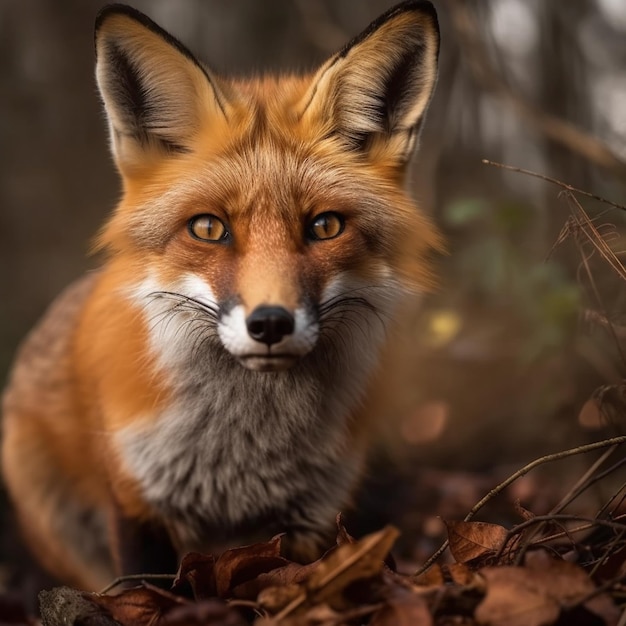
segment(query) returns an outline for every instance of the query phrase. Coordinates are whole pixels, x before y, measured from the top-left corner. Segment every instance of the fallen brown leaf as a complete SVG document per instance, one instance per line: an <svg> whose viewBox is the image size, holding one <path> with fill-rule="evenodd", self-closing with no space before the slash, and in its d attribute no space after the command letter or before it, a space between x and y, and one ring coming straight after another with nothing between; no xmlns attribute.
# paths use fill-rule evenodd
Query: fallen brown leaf
<svg viewBox="0 0 626 626"><path fill-rule="evenodd" d="M176 593L180 592L186 583L189 584L193 592L194 597L197 601L214 597L217 595L215 575L215 558L211 555L196 553L188 553L182 559L175 579L172 586L172 592Z"/></svg>
<svg viewBox="0 0 626 626"><path fill-rule="evenodd" d="M336 517L336 524L338 529L336 541L337 545L342 545L346 543L355 543L356 540L348 533L345 527L343 517L340 512Z"/></svg>
<svg viewBox="0 0 626 626"><path fill-rule="evenodd" d="M450 580L454 583L461 586L467 586L476 583L476 574L463 563L452 563L445 567L449 575Z"/></svg>
<svg viewBox="0 0 626 626"><path fill-rule="evenodd" d="M440 564L435 563L424 572L419 575L414 577L413 580L415 584L426 587L437 586L443 585L445 581L444 573Z"/></svg>
<svg viewBox="0 0 626 626"><path fill-rule="evenodd" d="M520 567L501 566L482 569L481 574L485 577L487 584L487 595L477 608L475 614L476 619L482 624L490 626L545 626L554 623L560 614L560 605L532 575L528 570Z"/></svg>
<svg viewBox="0 0 626 626"><path fill-rule="evenodd" d="M370 626L433 626L434 621L426 601L419 595L404 592L387 601L383 607L375 613L370 623Z"/></svg>
<svg viewBox="0 0 626 626"><path fill-rule="evenodd" d="M114 620L125 626L153 626L159 622L163 616L176 607L192 604L188 600L152 585L144 584L144 586L127 589L116 595L106 595L90 594L89 598L96 604L108 610Z"/></svg>
<svg viewBox="0 0 626 626"><path fill-rule="evenodd" d="M371 577L382 571L385 560L399 534L398 530L390 525L382 530L369 535L354 543L343 544L321 561L306 583L306 587L309 593L319 601L327 601L332 606L330 600L354 581Z"/></svg>
<svg viewBox="0 0 626 626"><path fill-rule="evenodd" d="M230 549L220 555L215 564L215 576L217 595L222 598L239 597L245 596L235 596L233 590L238 586L240 591L246 587L241 586L247 582L256 579L259 575L290 564L288 560L280 556L281 535L274 537L271 541ZM254 597L259 592L254 590Z"/></svg>
<svg viewBox="0 0 626 626"><path fill-rule="evenodd" d="M371 578L383 570L385 560L399 533L393 526L388 526L382 530L369 535L354 543L346 543L329 552L318 562L299 595L276 616L277 621L289 616L307 606L317 603L327 603L332 609L343 608L342 593L348 586L356 581Z"/></svg>
<svg viewBox="0 0 626 626"><path fill-rule="evenodd" d="M450 551L458 563L466 563L494 556L500 550L507 538L508 534L506 529L499 525L482 522L446 521Z"/></svg>
<svg viewBox="0 0 626 626"><path fill-rule="evenodd" d="M301 587L297 584L283 584L285 585L268 587L262 590L257 597L257 602L262 608L271 613L277 613L297 598L301 593Z"/></svg>
<svg viewBox="0 0 626 626"><path fill-rule="evenodd" d="M475 617L481 623L491 626L542 626L553 624L559 617L563 609L570 609L581 603L591 612L603 618L606 624L615 624L616 608L612 602L584 600L595 591L595 586L586 573L575 564L552 558L540 550L528 555L525 566L521 567L504 566L483 568L479 573L485 578L487 591L486 596L476 609Z"/></svg>

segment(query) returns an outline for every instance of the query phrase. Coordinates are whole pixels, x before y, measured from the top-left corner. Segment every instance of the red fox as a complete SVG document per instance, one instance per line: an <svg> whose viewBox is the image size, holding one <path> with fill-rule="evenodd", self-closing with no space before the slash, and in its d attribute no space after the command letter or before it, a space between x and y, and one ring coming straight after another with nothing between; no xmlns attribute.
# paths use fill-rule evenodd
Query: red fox
<svg viewBox="0 0 626 626"><path fill-rule="evenodd" d="M108 120L111 148L123 185L122 199L96 240L105 262L63 292L21 348L4 397L2 459L5 480L27 542L44 566L67 583L94 590L120 573L151 572L190 549L211 552L284 531L286 549L296 558L313 558L323 547L338 511L347 506L360 480L373 430L364 412L393 317L406 294L427 290L433 281L428 258L442 246L436 227L418 210L405 188L406 171L436 82L439 34L435 10L429 2L418 0L392 7L311 75L229 80L207 68L182 44L136 9L114 4L101 10L95 24L96 78Z"/></svg>

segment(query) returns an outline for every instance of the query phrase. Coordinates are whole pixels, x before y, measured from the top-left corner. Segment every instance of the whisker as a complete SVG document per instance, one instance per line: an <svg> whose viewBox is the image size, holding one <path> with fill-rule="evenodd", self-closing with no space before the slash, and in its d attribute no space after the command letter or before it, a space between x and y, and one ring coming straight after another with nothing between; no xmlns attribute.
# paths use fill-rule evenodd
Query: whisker
<svg viewBox="0 0 626 626"><path fill-rule="evenodd" d="M208 341L214 340L217 336L217 324L219 317L219 308L215 305L200 300L196 298L175 292L165 291L156 291L148 294L144 308L148 307L151 302L162 300L172 303L162 310L157 311L149 317L150 332L160 331L164 333L173 332L173 338L176 342L183 337L190 342L190 353L192 358L196 358L200 353L201 348ZM171 332L170 325L182 315L185 316Z"/></svg>
<svg viewBox="0 0 626 626"><path fill-rule="evenodd" d="M385 328L389 313L381 309L368 299L368 295L373 295L378 299L387 287L375 286L366 286L353 288L329 298L318 307L320 326L320 336L327 338L331 342L340 343L343 348L347 348L349 336L358 331L364 340L368 340L373 332L372 323L374 318Z"/></svg>
<svg viewBox="0 0 626 626"><path fill-rule="evenodd" d="M156 299L161 298L170 298L178 301L182 304L187 304L193 309L200 309L213 317L217 318L219 311L218 307L216 305L204 302L193 297L175 292L165 291L156 291L149 294L147 297Z"/></svg>

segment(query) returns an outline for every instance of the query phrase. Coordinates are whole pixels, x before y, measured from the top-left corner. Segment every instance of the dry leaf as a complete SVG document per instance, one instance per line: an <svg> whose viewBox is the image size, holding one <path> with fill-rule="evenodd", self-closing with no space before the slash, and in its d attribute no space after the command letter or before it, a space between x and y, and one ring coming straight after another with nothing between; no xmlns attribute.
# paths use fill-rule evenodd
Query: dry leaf
<svg viewBox="0 0 626 626"><path fill-rule="evenodd" d="M390 525L382 530L367 536L353 544L343 544L321 561L306 583L307 590L319 601L327 601L340 592L351 583L356 580L369 578L379 573L383 569L385 560L399 534L398 530Z"/></svg>
<svg viewBox="0 0 626 626"><path fill-rule="evenodd" d="M399 533L394 527L388 526L382 530L367 536L354 543L346 543L329 552L319 561L310 576L304 584L304 588L299 595L274 618L278 621L290 616L295 612L301 612L303 607L317 603L326 603L334 609L343 606L343 591L354 582L371 578L383 571L384 562Z"/></svg>
<svg viewBox="0 0 626 626"><path fill-rule="evenodd" d="M543 626L555 622L561 613L562 609L574 606L595 591L595 586L583 569L574 564L561 560L553 559L541 550L529 554L524 567L511 567L505 566L484 568L480 572L487 582L487 594L476 610L476 618L479 622L492 626ZM587 610L603 618L607 624L614 623L616 608L612 603L602 599L596 603L590 601L583 604Z"/></svg>
<svg viewBox="0 0 626 626"><path fill-rule="evenodd" d="M289 564L288 560L280 556L281 536L277 536L270 541L232 549L226 551L220 555L215 565L215 578L218 597L227 598L234 596L233 589L238 586L240 591L247 589L242 585L257 578L261 574L271 571ZM259 592L254 590L254 597Z"/></svg>
<svg viewBox="0 0 626 626"><path fill-rule="evenodd" d="M243 583L237 586L232 589L233 597L240 599L248 599L252 600L256 598L266 589L273 587L282 587L300 583L306 580L314 570L319 562L319 561L305 565L302 565L294 562L290 562L284 565L260 574L254 578Z"/></svg>
<svg viewBox="0 0 626 626"><path fill-rule="evenodd" d="M371 621L369 626L433 626L434 622L430 611L424 599L420 596L408 593L405 593L388 601L383 608L376 612Z"/></svg>
<svg viewBox="0 0 626 626"><path fill-rule="evenodd" d="M413 578L413 582L418 585L427 587L434 586L442 586L445 582L445 577L441 567L437 562L420 575Z"/></svg>
<svg viewBox="0 0 626 626"><path fill-rule="evenodd" d="M167 613L174 608L186 604L192 604L188 600L159 588L146 584L143 586L125 590L118 594L109 596L94 594L88 595L91 600L109 611L114 620L125 626L153 626Z"/></svg>
<svg viewBox="0 0 626 626"><path fill-rule="evenodd" d="M187 582L190 585L196 600L208 599L217 596L215 576L215 560L213 556L199 553L188 553L182 558L176 578L172 586L172 592L179 593Z"/></svg>
<svg viewBox="0 0 626 626"><path fill-rule="evenodd" d="M464 563L493 556L500 550L507 538L508 534L506 529L499 525L480 522L446 521L450 550L457 562Z"/></svg>
<svg viewBox="0 0 626 626"><path fill-rule="evenodd" d="M301 594L301 587L297 584L283 584L285 585L268 587L262 590L257 597L258 604L264 609L271 613L277 613L285 607Z"/></svg>
<svg viewBox="0 0 626 626"><path fill-rule="evenodd" d="M487 594L485 598L476 609L475 616L478 622L487 626L545 626L554 623L560 614L560 605L554 598L549 595L543 587L527 569L519 567L501 566L483 569L480 573L485 577L487 584Z"/></svg>
<svg viewBox="0 0 626 626"><path fill-rule="evenodd" d="M469 569L464 563L453 563L446 566L445 568L452 582L461 586L468 586L476 583L476 574Z"/></svg>
<svg viewBox="0 0 626 626"><path fill-rule="evenodd" d="M343 515L340 512L336 517L336 524L338 529L336 541L337 545L342 545L346 543L355 543L356 541L347 531L344 525Z"/></svg>

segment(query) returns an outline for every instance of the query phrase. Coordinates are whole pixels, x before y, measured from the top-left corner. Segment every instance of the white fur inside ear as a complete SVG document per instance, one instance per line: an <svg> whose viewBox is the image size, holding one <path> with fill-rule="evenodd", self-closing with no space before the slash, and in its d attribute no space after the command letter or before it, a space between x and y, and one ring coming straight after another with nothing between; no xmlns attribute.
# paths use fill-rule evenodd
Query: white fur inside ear
<svg viewBox="0 0 626 626"><path fill-rule="evenodd" d="M320 69L314 80L310 91L305 98L303 115L326 116L331 113L336 130L354 144L371 148L374 144L382 156L381 143L385 143L389 157L404 161L416 146L420 125L432 95L436 81L439 34L436 18L429 10L414 7L403 10L390 10L389 14L368 28L365 36L361 35Z"/></svg>
<svg viewBox="0 0 626 626"><path fill-rule="evenodd" d="M225 115L224 99L212 76L183 45L133 9L113 7L107 10L96 32L96 79L105 107L110 127L112 150L121 171L128 175L145 160L146 151L166 155L187 150L208 115Z"/></svg>

